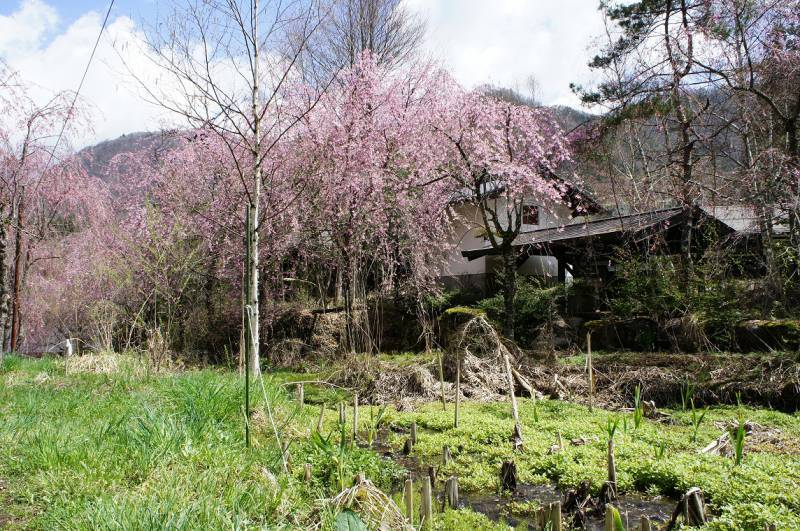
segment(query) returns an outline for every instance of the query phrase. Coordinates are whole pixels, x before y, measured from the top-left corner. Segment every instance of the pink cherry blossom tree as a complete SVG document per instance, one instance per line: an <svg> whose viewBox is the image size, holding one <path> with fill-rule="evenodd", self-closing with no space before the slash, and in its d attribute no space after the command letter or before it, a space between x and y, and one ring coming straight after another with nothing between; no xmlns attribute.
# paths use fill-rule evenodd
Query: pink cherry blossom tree
<svg viewBox="0 0 800 531"><path fill-rule="evenodd" d="M504 333L509 339L514 339L514 302L516 290L517 253L512 244L522 229L524 198L532 197L559 202L566 200L567 184L556 175L559 166L569 160L569 149L564 135L548 110L517 105L475 92L466 92L453 85L448 92L455 95L438 112L436 130L445 141L448 149L447 164L442 167L447 179L458 188L458 196L477 205L483 232L491 247L501 255L503 263Z"/></svg>

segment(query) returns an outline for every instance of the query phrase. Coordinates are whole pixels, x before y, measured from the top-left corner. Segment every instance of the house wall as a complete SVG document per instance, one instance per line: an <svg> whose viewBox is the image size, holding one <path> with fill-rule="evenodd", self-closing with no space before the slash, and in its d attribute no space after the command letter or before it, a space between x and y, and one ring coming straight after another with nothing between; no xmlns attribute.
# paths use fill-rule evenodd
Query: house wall
<svg viewBox="0 0 800 531"><path fill-rule="evenodd" d="M486 274L498 271L502 266L500 258L496 256L481 257L470 261L461 255L462 250L490 247L489 241L483 237L485 232L479 209L475 204L463 203L454 207L459 219L455 225L453 236L453 247L449 254L445 269L442 273L442 282L449 288L464 288L485 289ZM539 207L539 225L524 225L522 231L528 231L556 226L569 222L572 212L567 206L547 200L526 199L526 203ZM554 257L540 256L531 256L518 270L521 275L557 277L557 261ZM497 198L495 210L502 212L505 207L505 198Z"/></svg>

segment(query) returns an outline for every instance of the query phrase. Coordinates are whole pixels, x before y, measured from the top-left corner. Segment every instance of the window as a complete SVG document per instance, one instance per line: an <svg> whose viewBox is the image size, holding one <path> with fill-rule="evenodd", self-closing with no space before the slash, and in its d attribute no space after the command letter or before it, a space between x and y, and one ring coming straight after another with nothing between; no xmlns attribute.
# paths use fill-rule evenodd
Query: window
<svg viewBox="0 0 800 531"><path fill-rule="evenodd" d="M523 205L522 216L522 221L523 225L539 225L539 207L534 205Z"/></svg>

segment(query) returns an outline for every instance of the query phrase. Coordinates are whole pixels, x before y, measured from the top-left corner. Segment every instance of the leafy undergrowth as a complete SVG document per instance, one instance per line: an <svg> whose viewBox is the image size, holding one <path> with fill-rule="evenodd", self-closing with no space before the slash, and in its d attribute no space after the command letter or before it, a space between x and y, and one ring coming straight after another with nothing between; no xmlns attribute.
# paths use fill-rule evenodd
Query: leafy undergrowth
<svg viewBox="0 0 800 531"><path fill-rule="evenodd" d="M695 443L690 412L670 411L672 422L645 420L635 429L632 413L613 413L598 409L591 412L584 406L558 401L521 399L519 405L526 451L514 453L509 440L513 426L508 403L462 403L460 427L453 429L453 404L444 412L441 404L428 404L411 413L391 413L390 420L397 425L408 427L414 420L420 431L413 453L424 463L438 462L444 445L448 445L455 459L440 472L446 476L457 475L463 490L497 490L501 463L506 460L515 460L521 481L529 483L556 481L563 488L574 487L586 479L597 493L606 477L607 426L609 419L619 419L619 427L615 437L618 488L622 491L677 496L696 485L704 491L711 510L719 516L709 529L763 529L766 523L776 523L779 529L800 529L800 417L767 410L733 407L711 408L700 425ZM725 425L741 417L764 427L781 430L775 443L757 445L745 451L743 464L736 466L730 457L698 454L698 450L722 434ZM550 448L558 443L558 432L565 442L563 451L549 453ZM394 435L393 443L398 449L406 436ZM571 445L570 439L588 439L585 445Z"/></svg>

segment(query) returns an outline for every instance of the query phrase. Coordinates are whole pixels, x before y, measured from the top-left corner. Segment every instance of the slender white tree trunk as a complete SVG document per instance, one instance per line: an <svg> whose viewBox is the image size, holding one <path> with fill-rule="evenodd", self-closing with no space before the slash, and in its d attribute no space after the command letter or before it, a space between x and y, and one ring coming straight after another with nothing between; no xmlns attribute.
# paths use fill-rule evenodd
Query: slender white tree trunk
<svg viewBox="0 0 800 531"><path fill-rule="evenodd" d="M260 356L259 347L260 343L259 302L259 207L262 175L261 166L261 121L259 99L259 49L258 22L259 0L251 0L252 16L253 57L252 110L253 146L252 148L253 168L253 180L250 193L250 202L248 212L249 219L247 236L250 250L247 266L247 273L249 280L246 304L250 309L251 320L250 333L247 339L250 343L250 368L253 374L258 374L260 370Z"/></svg>

